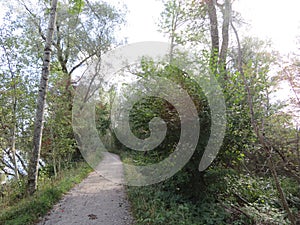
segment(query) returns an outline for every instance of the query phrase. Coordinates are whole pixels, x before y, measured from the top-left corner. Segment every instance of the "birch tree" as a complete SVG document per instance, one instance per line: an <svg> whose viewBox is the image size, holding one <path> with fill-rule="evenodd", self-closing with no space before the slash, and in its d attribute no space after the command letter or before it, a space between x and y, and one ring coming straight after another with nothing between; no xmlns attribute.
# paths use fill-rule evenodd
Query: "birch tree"
<svg viewBox="0 0 300 225"><path fill-rule="evenodd" d="M33 139L33 148L32 153L30 159L28 171L28 192L31 196L35 192L37 188L38 174L39 161L41 148L43 125L44 114L46 101L46 97L50 67L51 51L52 42L54 33L54 27L56 19L56 12L57 8L58 0L52 0L51 8L47 33L45 46L44 51L43 64L38 95L35 121Z"/></svg>

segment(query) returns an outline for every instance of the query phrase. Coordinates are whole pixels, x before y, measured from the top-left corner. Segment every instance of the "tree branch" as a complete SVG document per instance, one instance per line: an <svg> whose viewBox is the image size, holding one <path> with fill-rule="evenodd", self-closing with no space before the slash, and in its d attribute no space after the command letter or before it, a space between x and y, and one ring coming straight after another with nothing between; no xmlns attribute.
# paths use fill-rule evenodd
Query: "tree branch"
<svg viewBox="0 0 300 225"><path fill-rule="evenodd" d="M97 54L95 51L94 53L93 53L90 55L89 55L76 65L70 70L69 75L71 75L75 70L81 66L89 59Z"/></svg>

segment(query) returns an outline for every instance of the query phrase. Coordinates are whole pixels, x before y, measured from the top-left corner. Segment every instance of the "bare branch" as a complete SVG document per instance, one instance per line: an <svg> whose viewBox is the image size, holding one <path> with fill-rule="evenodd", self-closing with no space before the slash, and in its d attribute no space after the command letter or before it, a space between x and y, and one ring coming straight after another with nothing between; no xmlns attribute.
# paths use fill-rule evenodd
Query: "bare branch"
<svg viewBox="0 0 300 225"><path fill-rule="evenodd" d="M69 75L71 75L75 70L81 66L88 60L92 57L96 55L96 52L92 53L94 54L89 55L76 65L70 70Z"/></svg>

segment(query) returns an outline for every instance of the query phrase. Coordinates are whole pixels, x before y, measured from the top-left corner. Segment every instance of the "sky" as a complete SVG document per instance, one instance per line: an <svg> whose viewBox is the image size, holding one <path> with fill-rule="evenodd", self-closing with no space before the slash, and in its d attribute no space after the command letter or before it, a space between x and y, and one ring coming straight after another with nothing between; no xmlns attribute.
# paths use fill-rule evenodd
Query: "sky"
<svg viewBox="0 0 300 225"><path fill-rule="evenodd" d="M162 34L157 31L158 27L157 25L158 19L163 8L162 0L122 0L124 1L116 0L110 0L109 2L117 5L119 3L126 4L128 11L126 19L127 21L125 27L120 34L121 37L128 37L128 42L131 43L143 41L165 41L169 40L162 35Z"/></svg>
<svg viewBox="0 0 300 225"><path fill-rule="evenodd" d="M283 53L287 53L296 49L296 35L300 35L300 15L299 11L300 7L300 0L287 0L283 1L277 0L234 0L233 9L241 13L246 22L250 24L251 29L247 31L247 35L256 36L263 39L271 38L276 49ZM160 14L163 8L162 0L106 0L110 3L117 5L126 4L128 9L127 20L127 24L120 33L120 37L127 37L129 43L144 41L167 41L167 38L157 31L158 27L157 25ZM4 12L0 9L0 18Z"/></svg>
<svg viewBox="0 0 300 225"><path fill-rule="evenodd" d="M299 35L300 37L300 15L299 11L300 7L300 0L287 0L283 1L275 0L238 0L234 6L237 10L241 12L243 17L251 24L252 30L251 28L250 33L264 39L265 38L272 38L273 43L275 48L279 50L283 53L287 53L296 49L296 36Z"/></svg>
<svg viewBox="0 0 300 225"><path fill-rule="evenodd" d="M300 33L300 15L299 11L300 7L300 0L287 0L283 1L275 0L235 0L233 4L233 9L241 13L246 22L250 24L250 30L247 30L247 35L256 36L263 39L271 38L276 49L283 53L288 53L296 48L296 35ZM121 34L128 37L128 42L131 43L142 41L168 41L164 36L157 31L157 26L159 15L163 8L162 1L160 0L109 0L114 3L121 2L126 4L129 11L127 17L127 24Z"/></svg>

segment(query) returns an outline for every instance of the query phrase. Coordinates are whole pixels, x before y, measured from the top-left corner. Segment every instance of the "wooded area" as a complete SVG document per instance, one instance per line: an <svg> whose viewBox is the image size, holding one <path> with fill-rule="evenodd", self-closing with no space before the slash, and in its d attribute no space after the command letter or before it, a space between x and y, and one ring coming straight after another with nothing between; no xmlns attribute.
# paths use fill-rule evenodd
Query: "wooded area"
<svg viewBox="0 0 300 225"><path fill-rule="evenodd" d="M234 10L235 1L229 0L164 0L158 30L169 38L170 48L167 62L157 62L148 58L141 59L140 65L134 65L125 69L138 79L163 78L171 81L185 89L195 106L199 117L200 133L196 150L188 163L172 177L165 181L145 187L127 187L128 195L137 224L300 224L300 46L287 57L274 49L270 43L239 31L246 25L242 14ZM109 51L126 43L125 37L117 37L116 31L126 23L126 8L118 8L106 1L74 0L41 0L30 2L19 0L13 0L5 4L6 12L0 24L0 94L0 206L4 209L35 195L55 179L77 163L83 161L72 126L72 107L77 85L84 75L83 71ZM119 92L118 85L108 88L105 82L99 91L100 101L96 106L96 128L109 151L117 153L125 163L136 165L146 165L159 162L174 152L181 135L181 117L171 103L161 98L149 97L135 104L130 113L130 129L137 138L144 139L152 135L148 123L155 117L163 118L168 128L166 137L160 145L151 151L140 152L128 148L117 139L111 119L112 104ZM190 74L175 66L180 62L194 62L208 69L220 85L225 99L227 120L225 136L217 157L205 171L199 171L199 163L211 134L212 121L210 105L205 92L199 87L197 80L210 79L203 74ZM132 89L124 83L121 104L131 97ZM275 93L282 93L282 84L289 89L289 101L282 101ZM144 82L132 81L142 91L148 90ZM0 224L8 224L9 219L0 211Z"/></svg>

